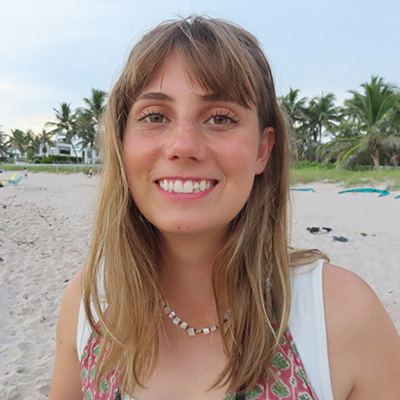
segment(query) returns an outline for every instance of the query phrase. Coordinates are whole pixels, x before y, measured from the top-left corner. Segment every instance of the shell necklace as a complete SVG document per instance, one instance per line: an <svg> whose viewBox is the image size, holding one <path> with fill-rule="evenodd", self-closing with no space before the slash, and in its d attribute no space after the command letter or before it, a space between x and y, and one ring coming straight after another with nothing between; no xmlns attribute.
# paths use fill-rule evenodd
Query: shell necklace
<svg viewBox="0 0 400 400"><path fill-rule="evenodd" d="M175 325L186 331L189 336L196 336L197 333L202 333L206 335L219 329L219 325L214 325L214 326L210 328L196 329L192 327L190 327L187 323L177 316L175 312L171 310L167 304L161 299L160 298L161 306L162 304L164 314L168 314L168 316L172 321ZM228 321L230 316L226 316L223 321L224 323Z"/></svg>

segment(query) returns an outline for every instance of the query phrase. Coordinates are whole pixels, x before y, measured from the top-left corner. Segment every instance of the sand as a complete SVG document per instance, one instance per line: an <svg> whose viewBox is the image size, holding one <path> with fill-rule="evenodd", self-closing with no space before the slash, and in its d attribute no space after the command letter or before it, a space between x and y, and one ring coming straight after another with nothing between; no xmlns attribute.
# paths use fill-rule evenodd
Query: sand
<svg viewBox="0 0 400 400"><path fill-rule="evenodd" d="M18 186L0 188L0 293L0 398L8 400L24 399L41 400L48 397L55 353L55 330L58 311L67 282L83 265L91 227L98 177L89 178L82 174L63 175L40 173L30 173ZM336 185L316 183L302 187L313 187L316 193L293 191L293 221L292 244L297 247L321 249L329 255L332 263L348 268L361 276L374 288L400 332L400 226L399 221L400 199L394 200L395 194L379 198L377 194L336 194L341 188ZM306 227L331 227L333 232L322 234L309 234ZM334 241L332 236L344 236L349 240L345 243ZM0 175L1 180L10 177L11 171Z"/></svg>

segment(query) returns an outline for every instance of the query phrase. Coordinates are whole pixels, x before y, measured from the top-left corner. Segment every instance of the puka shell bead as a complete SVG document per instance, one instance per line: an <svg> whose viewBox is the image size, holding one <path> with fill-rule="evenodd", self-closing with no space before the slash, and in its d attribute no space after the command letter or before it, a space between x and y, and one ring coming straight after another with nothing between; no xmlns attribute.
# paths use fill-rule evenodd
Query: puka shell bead
<svg viewBox="0 0 400 400"><path fill-rule="evenodd" d="M188 331L189 336L195 336L196 335L194 329L193 328L189 328Z"/></svg>

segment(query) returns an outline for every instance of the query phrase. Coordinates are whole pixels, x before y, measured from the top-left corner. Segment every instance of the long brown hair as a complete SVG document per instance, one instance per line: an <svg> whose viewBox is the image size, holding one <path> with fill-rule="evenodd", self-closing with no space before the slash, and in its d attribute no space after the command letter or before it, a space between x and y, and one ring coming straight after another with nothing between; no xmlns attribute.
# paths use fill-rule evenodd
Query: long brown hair
<svg viewBox="0 0 400 400"><path fill-rule="evenodd" d="M118 364L119 380L122 392L131 395L153 371L158 354L161 313L158 279L162 261L157 235L157 229L144 218L130 196L122 154L123 138L129 112L134 102L157 68L172 50L177 52L187 67L191 77L201 84L205 90L217 93L246 107L257 106L260 133L267 127L273 127L275 134L275 144L265 171L255 177L254 186L244 207L231 223L228 238L213 266L213 286L220 324L227 305L231 316L229 328L221 333L228 362L213 386L228 384L231 388L245 390L250 388L260 379L267 381L271 376L271 363L288 323L290 307L290 285L287 214L288 200L288 146L284 124L277 101L272 74L268 62L255 37L243 29L226 21L202 17L190 17L163 23L145 35L132 50L122 74L110 94L106 116L106 127L101 150L104 164L100 199L91 246L90 259L85 271L84 288L84 300L86 312L93 331L100 336L103 343L97 380L107 375ZM223 306L219 293L228 293ZM297 253L296 263L301 263L303 253ZM272 291L266 290L266 281L272 282ZM93 309L99 317L101 323L96 325ZM312 254L310 259L319 257Z"/></svg>

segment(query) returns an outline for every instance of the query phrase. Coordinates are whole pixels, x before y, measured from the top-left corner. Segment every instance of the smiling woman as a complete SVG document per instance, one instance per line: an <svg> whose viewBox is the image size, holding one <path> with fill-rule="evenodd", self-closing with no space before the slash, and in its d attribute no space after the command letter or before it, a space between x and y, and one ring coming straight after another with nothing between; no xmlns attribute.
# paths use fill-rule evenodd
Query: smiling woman
<svg viewBox="0 0 400 400"><path fill-rule="evenodd" d="M110 95L102 151L104 162L101 197L93 235L89 263L68 287L60 313L57 331L57 352L50 400L86 398L97 399L244 399L359 399L394 398L400 391L400 340L386 313L369 287L356 276L323 262L328 258L318 251L295 251L289 249L287 224L288 182L288 143L269 66L255 38L248 32L226 21L197 17L164 23L145 35L133 49L123 72Z"/></svg>
<svg viewBox="0 0 400 400"><path fill-rule="evenodd" d="M252 188L255 176L263 172L274 143L273 128L267 127L260 133L256 106L245 107L233 101L222 101L215 93L211 95L192 79L193 73L177 52L171 52L155 71L139 97L132 105L123 137L123 153L129 188L135 204L144 216L165 235L178 229L181 233L192 234L207 233L218 242L225 236L229 224L244 206Z"/></svg>

